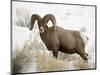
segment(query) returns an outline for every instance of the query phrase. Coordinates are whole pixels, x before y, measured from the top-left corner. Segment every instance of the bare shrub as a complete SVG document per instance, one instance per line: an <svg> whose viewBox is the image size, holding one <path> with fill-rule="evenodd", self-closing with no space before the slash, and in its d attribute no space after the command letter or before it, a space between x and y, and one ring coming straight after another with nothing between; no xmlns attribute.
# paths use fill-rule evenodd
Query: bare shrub
<svg viewBox="0 0 100 75"><path fill-rule="evenodd" d="M14 57L15 56L12 61L12 67L13 71L11 72L15 73L19 73L28 69L29 66L30 68L30 63L32 63L33 58L35 58L35 56L33 55L36 55L32 53L34 53L34 48L35 50L38 49L44 49L43 44L39 43L41 44L37 43L39 42L35 40L30 42L28 41L27 40L24 44L22 48L18 48L16 49L14 55L15 53ZM39 47L37 46L39 45Z"/></svg>
<svg viewBox="0 0 100 75"><path fill-rule="evenodd" d="M14 58L13 59L12 62L13 62L12 68L13 67L13 73L20 73L22 71L22 69L27 70L29 66L29 63L32 61L32 57L33 57L33 55L31 51L28 50L24 50L24 48L23 49L16 49L16 57ZM27 68L24 67L27 66ZM27 66L28 65L28 66Z"/></svg>
<svg viewBox="0 0 100 75"><path fill-rule="evenodd" d="M15 24L18 26L27 27L29 27L31 21L30 20L30 16L31 18L30 14L29 10L28 10L24 8L17 8L16 11L17 20Z"/></svg>
<svg viewBox="0 0 100 75"><path fill-rule="evenodd" d="M81 27L80 30L82 32L86 32L87 31L86 27Z"/></svg>

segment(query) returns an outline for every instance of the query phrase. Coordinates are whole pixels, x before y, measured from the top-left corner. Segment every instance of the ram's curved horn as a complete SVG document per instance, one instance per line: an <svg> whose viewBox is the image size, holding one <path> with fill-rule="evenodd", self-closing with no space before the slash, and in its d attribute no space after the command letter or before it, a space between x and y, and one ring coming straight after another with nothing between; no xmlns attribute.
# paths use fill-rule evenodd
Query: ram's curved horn
<svg viewBox="0 0 100 75"><path fill-rule="evenodd" d="M40 25L41 22L40 22L42 18L37 14L33 14L31 17L31 24L29 28L31 31L33 28L34 24L36 20L38 21L38 25Z"/></svg>
<svg viewBox="0 0 100 75"><path fill-rule="evenodd" d="M55 16L51 14L48 14L43 17L43 22L46 23L46 26L48 22L50 19L53 24L53 26L56 30L56 20Z"/></svg>

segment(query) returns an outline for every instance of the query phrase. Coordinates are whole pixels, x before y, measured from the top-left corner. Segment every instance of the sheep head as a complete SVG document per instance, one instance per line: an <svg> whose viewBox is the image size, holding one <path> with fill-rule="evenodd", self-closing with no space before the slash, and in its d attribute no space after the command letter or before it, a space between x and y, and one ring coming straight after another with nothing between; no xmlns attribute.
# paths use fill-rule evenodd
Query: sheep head
<svg viewBox="0 0 100 75"><path fill-rule="evenodd" d="M56 20L54 16L55 15L49 14L45 15L42 19L38 14L33 14L31 17L31 27L30 25L29 29L32 30L35 22L37 20L40 32L40 33L44 33L43 32L48 30L48 28L47 24L49 20L53 23L53 27L56 28Z"/></svg>

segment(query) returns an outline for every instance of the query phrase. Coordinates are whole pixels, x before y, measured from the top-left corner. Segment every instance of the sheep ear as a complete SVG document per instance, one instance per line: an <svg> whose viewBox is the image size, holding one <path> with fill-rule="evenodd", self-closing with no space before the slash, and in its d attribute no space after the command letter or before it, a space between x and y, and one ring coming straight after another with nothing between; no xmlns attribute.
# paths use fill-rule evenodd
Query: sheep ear
<svg viewBox="0 0 100 75"><path fill-rule="evenodd" d="M51 14L48 14L44 16L43 19L46 24L50 21L49 20L52 22L54 27L56 26L56 20L55 16Z"/></svg>

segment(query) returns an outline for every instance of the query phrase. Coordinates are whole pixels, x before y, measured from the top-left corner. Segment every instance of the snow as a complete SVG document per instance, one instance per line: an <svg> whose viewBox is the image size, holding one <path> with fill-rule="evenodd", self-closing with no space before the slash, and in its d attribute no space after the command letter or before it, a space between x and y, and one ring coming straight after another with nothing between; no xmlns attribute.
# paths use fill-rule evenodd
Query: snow
<svg viewBox="0 0 100 75"><path fill-rule="evenodd" d="M22 27L14 25L13 26L13 38L12 36L13 40L13 50L17 49L15 48L19 48L23 47L23 45L27 42L29 42L35 39L37 39L39 43L40 41L41 43L40 35L39 34L39 30L38 29L34 29L31 31L30 32L29 28Z"/></svg>
<svg viewBox="0 0 100 75"><path fill-rule="evenodd" d="M29 28L19 27L15 25L13 25L13 49L16 49L16 47L22 47L26 40L27 41L29 39L30 31L27 29Z"/></svg>

